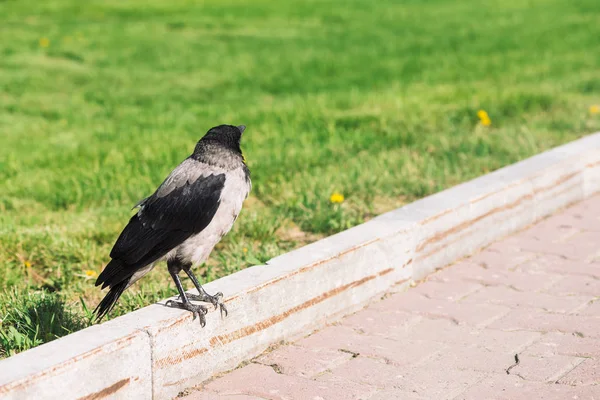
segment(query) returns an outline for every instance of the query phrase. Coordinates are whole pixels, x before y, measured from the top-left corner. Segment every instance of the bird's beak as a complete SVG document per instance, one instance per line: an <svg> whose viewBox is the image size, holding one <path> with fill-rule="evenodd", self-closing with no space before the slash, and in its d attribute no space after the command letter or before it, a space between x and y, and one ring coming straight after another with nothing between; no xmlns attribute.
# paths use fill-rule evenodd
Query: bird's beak
<svg viewBox="0 0 600 400"><path fill-rule="evenodd" d="M241 134L245 131L246 127L245 125L240 125L236 127L239 129L239 130Z"/></svg>

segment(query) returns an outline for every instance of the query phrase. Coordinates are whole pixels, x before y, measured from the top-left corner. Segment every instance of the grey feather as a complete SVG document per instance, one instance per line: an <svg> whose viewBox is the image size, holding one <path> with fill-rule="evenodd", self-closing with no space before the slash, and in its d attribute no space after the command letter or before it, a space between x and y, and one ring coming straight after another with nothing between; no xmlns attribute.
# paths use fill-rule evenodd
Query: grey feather
<svg viewBox="0 0 600 400"><path fill-rule="evenodd" d="M176 189L188 184L192 184L201 176L217 175L226 172L223 168L216 167L196 160L190 157L183 161L180 165L176 167L155 192L155 196L160 197L164 197Z"/></svg>

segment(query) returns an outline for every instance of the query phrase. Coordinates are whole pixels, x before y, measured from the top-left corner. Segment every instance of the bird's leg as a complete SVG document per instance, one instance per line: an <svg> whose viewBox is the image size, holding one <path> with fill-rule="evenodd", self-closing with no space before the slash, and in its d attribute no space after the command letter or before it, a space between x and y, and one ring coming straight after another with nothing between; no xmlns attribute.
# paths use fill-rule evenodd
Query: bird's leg
<svg viewBox="0 0 600 400"><path fill-rule="evenodd" d="M214 295L209 295L200 284L198 280L189 267L183 269L195 286L198 291L199 295L187 294L188 298L192 300L199 301L210 302L215 308L220 307L221 317L225 312L225 316L229 315L227 309L222 301L223 295L221 292L218 292Z"/></svg>
<svg viewBox="0 0 600 400"><path fill-rule="evenodd" d="M181 269L178 265L169 264L168 269L171 276L175 283L181 298L182 302L168 300L165 305L169 307L177 308L186 310L192 312L194 316L194 320L197 316L199 318L201 326L204 327L206 324L206 320L205 315L208 311L207 308L201 305L195 305L190 302L184 290L182 285L178 274Z"/></svg>

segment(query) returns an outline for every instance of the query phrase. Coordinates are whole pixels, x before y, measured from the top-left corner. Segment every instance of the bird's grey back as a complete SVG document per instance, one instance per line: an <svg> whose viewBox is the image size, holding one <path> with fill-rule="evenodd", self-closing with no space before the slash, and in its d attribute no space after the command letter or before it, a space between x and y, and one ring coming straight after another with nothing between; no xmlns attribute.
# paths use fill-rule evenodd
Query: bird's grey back
<svg viewBox="0 0 600 400"><path fill-rule="evenodd" d="M218 166L213 166L189 157L176 167L160 186L156 190L155 195L159 197L164 197L176 189L188 184L192 184L201 176L206 177L212 175L218 175L226 172L226 170Z"/></svg>

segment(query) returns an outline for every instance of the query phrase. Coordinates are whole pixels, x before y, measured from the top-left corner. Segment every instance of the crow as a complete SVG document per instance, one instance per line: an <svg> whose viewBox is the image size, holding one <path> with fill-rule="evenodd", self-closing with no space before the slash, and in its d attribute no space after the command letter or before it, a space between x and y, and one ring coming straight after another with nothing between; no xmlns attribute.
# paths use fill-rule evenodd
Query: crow
<svg viewBox="0 0 600 400"><path fill-rule="evenodd" d="M204 290L191 270L192 266L205 262L216 244L230 231L251 189L250 172L241 151L240 141L246 126L221 125L212 128L198 141L192 154L176 167L152 195L142 200L133 207L138 209L118 238L110 253L111 260L98 277L95 285L110 289L94 311L98 321L111 311L124 290L148 273L158 261L166 259L168 270L177 288L181 302L169 300L166 306L188 310L205 326L207 307L193 304L189 300L208 302L227 316L227 310L222 301L223 294L219 292L211 296ZM184 290L178 274L183 270L198 290L199 295L187 294Z"/></svg>

